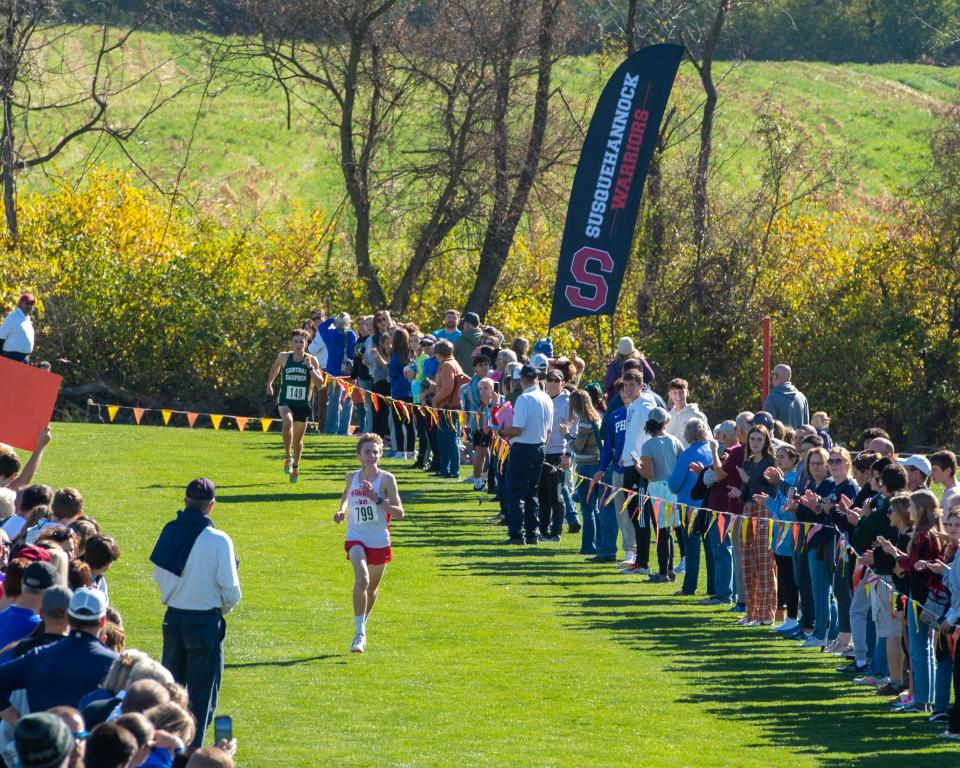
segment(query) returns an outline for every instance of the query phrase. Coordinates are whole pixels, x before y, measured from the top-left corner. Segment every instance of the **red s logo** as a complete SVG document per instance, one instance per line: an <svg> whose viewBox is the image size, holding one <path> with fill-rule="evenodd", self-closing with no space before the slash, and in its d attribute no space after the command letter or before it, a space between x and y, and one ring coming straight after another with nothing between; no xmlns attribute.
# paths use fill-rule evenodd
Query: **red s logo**
<svg viewBox="0 0 960 768"><path fill-rule="evenodd" d="M571 263L571 273L578 285L570 285L565 288L565 296L569 303L576 308L595 312L601 309L607 301L608 287L605 277L597 272L592 272L587 269L589 262L594 261L599 262L599 271L605 273L612 273L614 266L614 261L608 252L587 246L581 248L574 253ZM590 293L584 294L582 287L592 289Z"/></svg>

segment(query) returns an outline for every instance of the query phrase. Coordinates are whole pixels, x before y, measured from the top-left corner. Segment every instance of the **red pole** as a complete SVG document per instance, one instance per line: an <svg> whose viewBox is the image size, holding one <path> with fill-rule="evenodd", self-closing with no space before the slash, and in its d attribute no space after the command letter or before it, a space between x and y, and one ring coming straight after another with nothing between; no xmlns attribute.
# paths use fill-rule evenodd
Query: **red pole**
<svg viewBox="0 0 960 768"><path fill-rule="evenodd" d="M770 373L771 324L770 317L763 317L763 354L761 386L761 400L760 407L761 409L769 391Z"/></svg>

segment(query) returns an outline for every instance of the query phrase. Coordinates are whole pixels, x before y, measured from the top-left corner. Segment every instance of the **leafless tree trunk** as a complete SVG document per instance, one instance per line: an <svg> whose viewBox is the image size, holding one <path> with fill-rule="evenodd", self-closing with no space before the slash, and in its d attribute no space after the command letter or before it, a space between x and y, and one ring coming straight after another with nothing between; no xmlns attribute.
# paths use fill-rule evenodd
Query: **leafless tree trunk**
<svg viewBox="0 0 960 768"><path fill-rule="evenodd" d="M122 30L113 25L115 7L112 2L95 3L87 10L98 23L98 27L65 26L60 17L60 3L50 0L18 0L4 3L0 11L0 22L3 26L0 42L0 101L2 105L3 124L0 136L0 172L7 229L13 244L18 238L17 205L17 177L22 171L47 164L54 159L73 141L84 135L98 133L122 143L131 138L147 118L187 89L189 85L167 90L158 87L148 106L129 123L119 124L110 119L109 104L118 94L145 85L151 76L169 62L158 62L131 80L119 61L131 37L148 19L125 19L128 26ZM93 50L89 56L66 50L62 44L69 36L74 38L91 33L96 39L91 41L81 40L80 48ZM163 10L159 3L156 12Z"/></svg>
<svg viewBox="0 0 960 768"><path fill-rule="evenodd" d="M708 187L711 157L713 146L713 129L718 100L718 94L713 74L713 65L716 49L728 14L730 10L731 0L719 0L714 18L703 40L702 53L699 58L694 53L698 46L686 34L682 35L689 57L701 80L705 98L702 110L700 130L700 142L694 178L693 197L693 223L695 244L698 254L702 256L707 247L707 241L709 233L709 200Z"/></svg>
<svg viewBox="0 0 960 768"><path fill-rule="evenodd" d="M548 126L548 108L553 91L551 83L552 69L556 56L555 43L561 0L540 0L536 48L536 83L532 119L526 141L521 167L511 190L511 170L509 160L509 107L515 84L512 74L519 41L511 37L509 26L520 14L515 14L508 18L508 31L502 56L495 69L497 82L493 132L495 139L493 204L487 221L476 279L466 303L466 311L476 311L483 318L490 305L494 289L503 269L519 223L526 208L529 195L542 168L541 154ZM520 7L520 0L512 0L511 5Z"/></svg>

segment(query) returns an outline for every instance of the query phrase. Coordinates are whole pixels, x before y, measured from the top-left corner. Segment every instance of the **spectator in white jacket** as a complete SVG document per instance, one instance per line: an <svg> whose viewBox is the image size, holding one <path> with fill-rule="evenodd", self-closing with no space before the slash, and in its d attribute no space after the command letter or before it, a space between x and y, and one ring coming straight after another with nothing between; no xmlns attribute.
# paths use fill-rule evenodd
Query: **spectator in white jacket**
<svg viewBox="0 0 960 768"><path fill-rule="evenodd" d="M669 420L666 426L665 433L676 437L686 449L687 445L684 439L684 429L687 422L694 418L698 418L707 424L711 423L699 408L697 404L688 402L689 394L689 385L687 381L681 378L675 378L668 384Z"/></svg>

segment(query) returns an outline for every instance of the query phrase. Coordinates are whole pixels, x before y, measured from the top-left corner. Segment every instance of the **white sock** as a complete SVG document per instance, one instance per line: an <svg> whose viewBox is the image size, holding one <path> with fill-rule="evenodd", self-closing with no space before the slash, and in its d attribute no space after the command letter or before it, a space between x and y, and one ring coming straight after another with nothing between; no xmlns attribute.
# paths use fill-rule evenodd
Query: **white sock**
<svg viewBox="0 0 960 768"><path fill-rule="evenodd" d="M364 635L366 631L366 627L369 619L369 614L366 614L363 618L363 629Z"/></svg>
<svg viewBox="0 0 960 768"><path fill-rule="evenodd" d="M363 615L355 615L355 625L357 634L365 634L365 621L366 617Z"/></svg>

